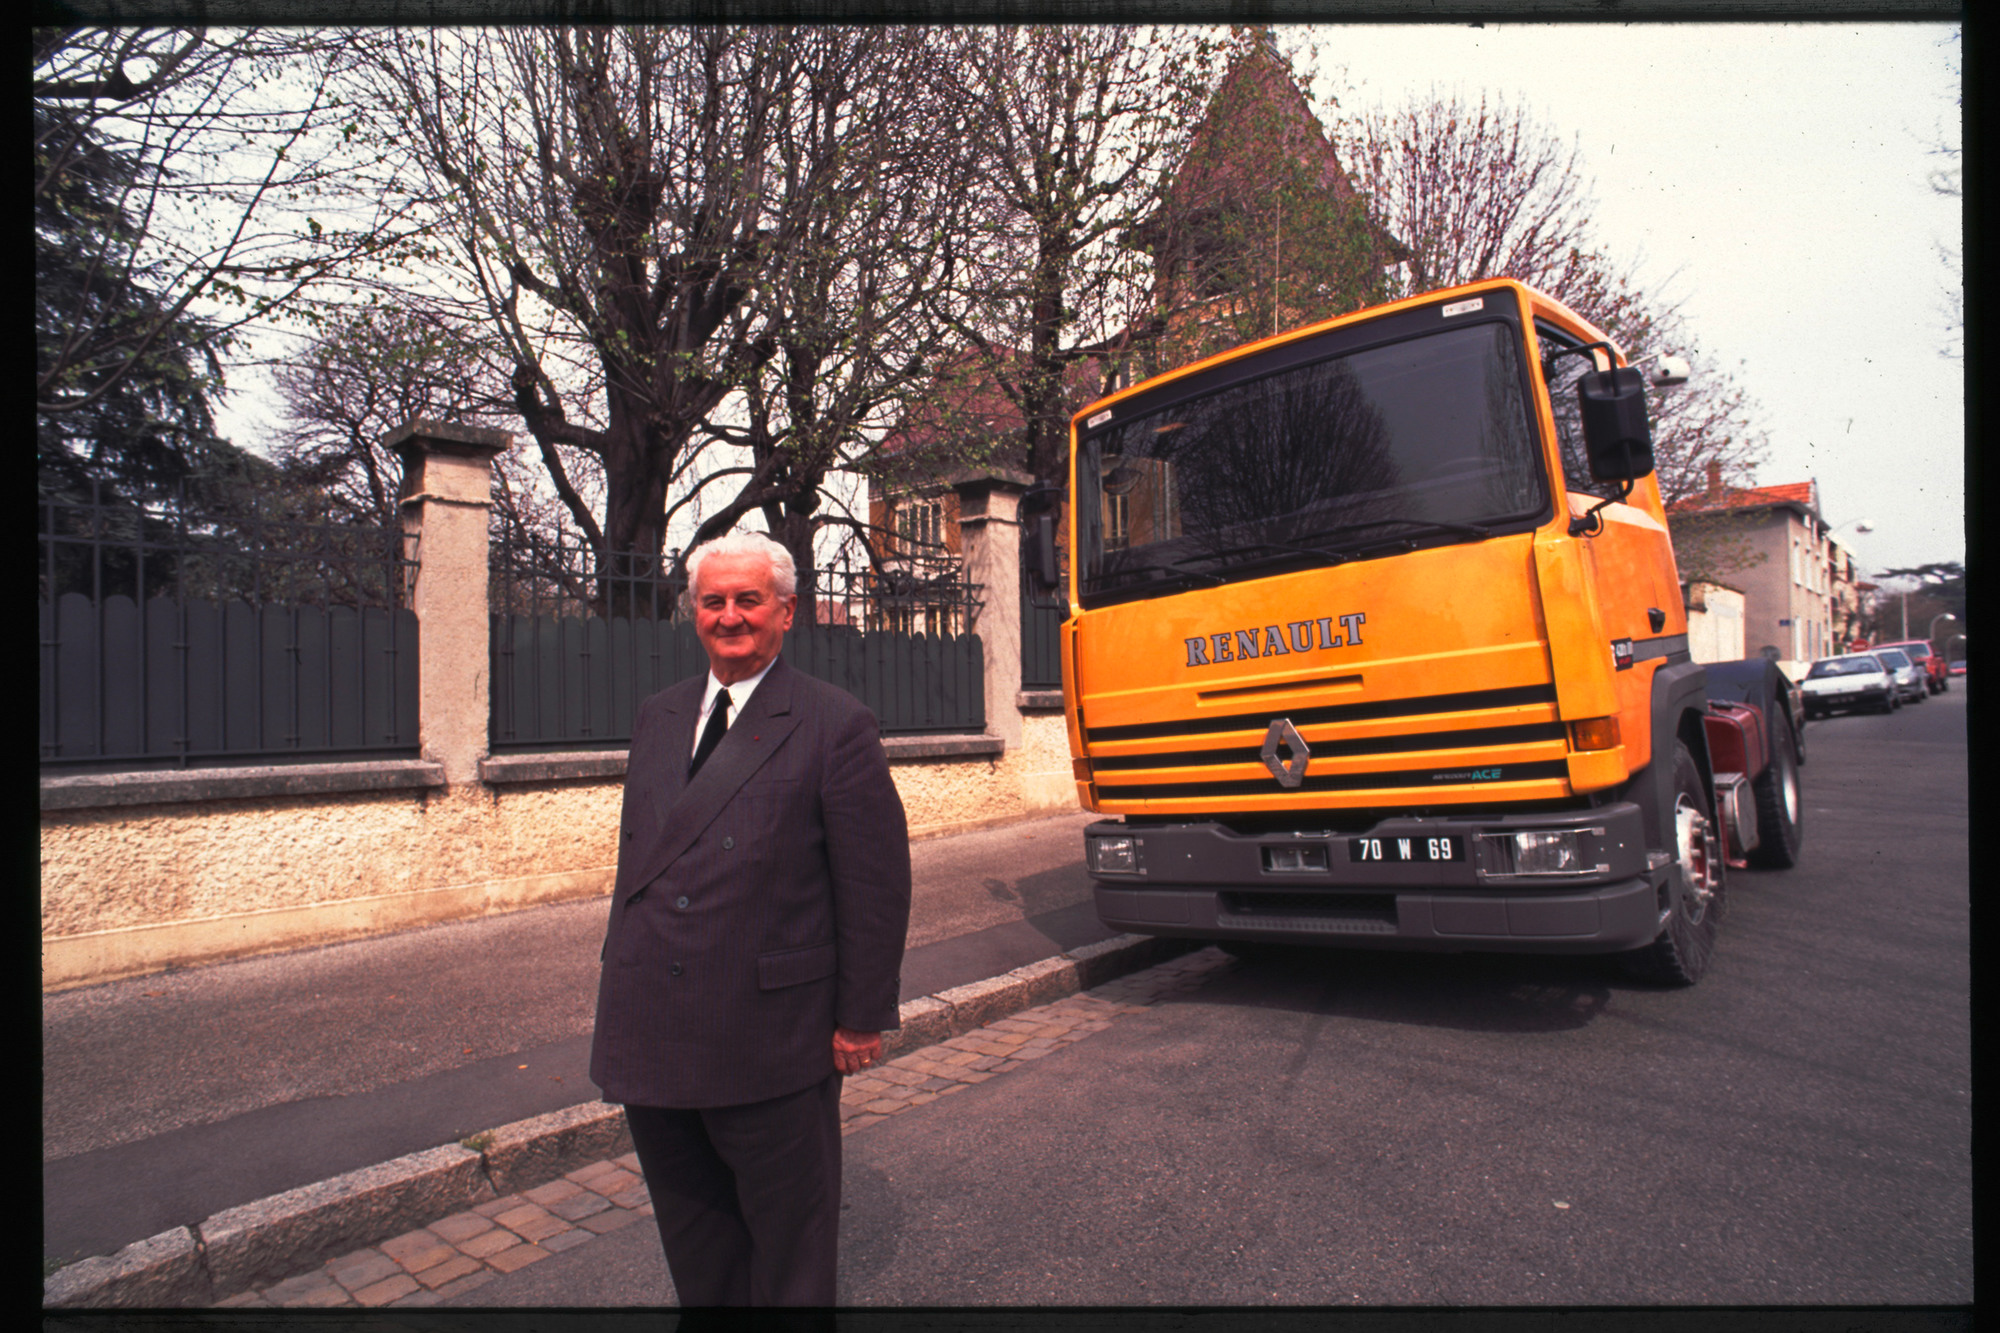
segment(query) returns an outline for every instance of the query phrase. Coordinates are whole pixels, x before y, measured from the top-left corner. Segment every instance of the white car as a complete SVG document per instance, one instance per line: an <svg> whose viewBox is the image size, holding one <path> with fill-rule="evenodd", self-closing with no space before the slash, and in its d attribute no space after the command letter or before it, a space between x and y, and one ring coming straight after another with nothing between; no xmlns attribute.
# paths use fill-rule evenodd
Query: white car
<svg viewBox="0 0 2000 1333"><path fill-rule="evenodd" d="M1914 702L1924 702L1929 694L1925 667L1919 664L1901 649L1884 647L1871 650L1871 655L1877 657L1890 671L1895 680L1899 697Z"/></svg>
<svg viewBox="0 0 2000 1333"><path fill-rule="evenodd" d="M1816 660L1800 685L1806 717L1810 719L1822 718L1837 710L1862 710L1892 712L1900 707L1901 695L1891 670L1874 654L1861 653Z"/></svg>

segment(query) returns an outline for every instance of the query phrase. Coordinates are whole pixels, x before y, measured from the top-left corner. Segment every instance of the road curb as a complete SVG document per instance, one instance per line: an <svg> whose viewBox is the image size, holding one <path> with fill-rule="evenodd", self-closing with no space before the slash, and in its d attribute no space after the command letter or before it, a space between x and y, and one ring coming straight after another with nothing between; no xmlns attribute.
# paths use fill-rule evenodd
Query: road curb
<svg viewBox="0 0 2000 1333"><path fill-rule="evenodd" d="M629 1152L631 1143L621 1107L593 1101L484 1131L455 1144L432 1148L219 1212L193 1227L181 1226L126 1246L110 1256L94 1256L63 1267L45 1279L43 1308L204 1307L260 1284L282 1279L332 1257L410 1231L486 1200L536 1187L582 1166ZM884 1036L885 1058L948 1040L1023 1010L1064 997L1201 947L1198 941L1123 935L1016 968L1005 974L909 1001L900 1006L901 1028Z"/></svg>

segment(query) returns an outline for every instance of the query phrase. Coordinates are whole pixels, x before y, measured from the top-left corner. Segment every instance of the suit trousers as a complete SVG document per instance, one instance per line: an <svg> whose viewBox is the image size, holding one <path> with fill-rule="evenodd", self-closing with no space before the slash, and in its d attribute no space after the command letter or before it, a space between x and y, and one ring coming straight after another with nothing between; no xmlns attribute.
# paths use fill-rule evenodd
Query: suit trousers
<svg viewBox="0 0 2000 1333"><path fill-rule="evenodd" d="M682 1307L834 1304L841 1180L840 1075L835 1073L801 1091L748 1105L697 1109L676 1109L626 1105L626 1116L650 1195L668 1266Z"/></svg>

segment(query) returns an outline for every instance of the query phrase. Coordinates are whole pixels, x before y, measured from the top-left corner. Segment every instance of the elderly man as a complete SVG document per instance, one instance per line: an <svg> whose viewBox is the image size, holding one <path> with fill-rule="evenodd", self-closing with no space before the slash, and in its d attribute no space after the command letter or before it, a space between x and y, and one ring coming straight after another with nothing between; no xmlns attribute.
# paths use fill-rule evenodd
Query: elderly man
<svg viewBox="0 0 2000 1333"><path fill-rule="evenodd" d="M675 1286L683 1305L831 1305L834 1299L840 1183L839 1080L880 1060L882 1030L897 1026L899 978L911 893L906 819L870 711L844 691L792 670L777 655L796 608L794 565L782 545L756 534L733 534L701 546L689 557L696 628L712 669L645 699L634 722L621 824L619 860L603 963L590 1074L608 1101L624 1103Z"/></svg>

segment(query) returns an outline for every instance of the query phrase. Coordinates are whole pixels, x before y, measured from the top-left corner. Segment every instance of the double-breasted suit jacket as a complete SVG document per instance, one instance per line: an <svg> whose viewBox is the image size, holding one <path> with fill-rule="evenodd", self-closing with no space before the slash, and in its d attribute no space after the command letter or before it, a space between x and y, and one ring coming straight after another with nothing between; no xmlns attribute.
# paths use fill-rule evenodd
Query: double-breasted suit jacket
<svg viewBox="0 0 2000 1333"><path fill-rule="evenodd" d="M911 902L907 829L872 713L848 693L792 669L776 660L695 778L686 777L706 676L679 683L644 700L635 721L620 830L620 855L605 947L590 1072L608 1102L695 1109L743 1105L795 1092L832 1074L834 1027L870 1033L898 1026L898 977Z"/></svg>

